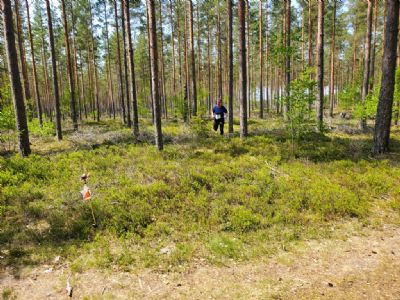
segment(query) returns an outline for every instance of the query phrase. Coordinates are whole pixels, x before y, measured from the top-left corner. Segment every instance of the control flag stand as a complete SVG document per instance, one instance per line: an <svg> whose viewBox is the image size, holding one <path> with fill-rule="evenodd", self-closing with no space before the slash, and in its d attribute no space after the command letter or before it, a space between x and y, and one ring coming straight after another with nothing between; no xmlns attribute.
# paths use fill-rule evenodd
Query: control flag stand
<svg viewBox="0 0 400 300"><path fill-rule="evenodd" d="M93 223L92 225L95 229L97 226L97 222L94 213L92 201L90 201L92 197L91 191L87 185L87 181L90 175L89 173L81 175L80 179L83 180L84 184L83 189L80 193L81 193L83 201L88 201L90 207L93 220Z"/></svg>

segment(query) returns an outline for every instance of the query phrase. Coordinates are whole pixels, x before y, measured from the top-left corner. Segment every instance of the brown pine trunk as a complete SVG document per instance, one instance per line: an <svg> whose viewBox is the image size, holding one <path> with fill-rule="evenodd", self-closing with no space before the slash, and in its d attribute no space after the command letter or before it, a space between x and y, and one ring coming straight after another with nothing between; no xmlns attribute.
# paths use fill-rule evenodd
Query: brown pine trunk
<svg viewBox="0 0 400 300"><path fill-rule="evenodd" d="M263 57L263 34L262 30L263 22L263 17L262 0L260 0L259 3L259 54L260 72L259 81L260 79L259 86L259 99L260 105L259 116L262 120L263 116L264 105L263 92L263 64L264 66Z"/></svg>
<svg viewBox="0 0 400 300"><path fill-rule="evenodd" d="M198 68L197 72L198 76L198 80L197 80L199 88L201 91L202 81L202 68L201 49L200 29L200 24L199 9L200 3L198 0L196 7L196 14L197 34L197 64Z"/></svg>
<svg viewBox="0 0 400 300"><path fill-rule="evenodd" d="M289 0L285 0L285 92L286 96L285 107L284 112L285 118L288 118L287 114L289 113L290 107L290 103L289 99L290 95L291 68L290 42L291 36L291 1Z"/></svg>
<svg viewBox="0 0 400 300"><path fill-rule="evenodd" d="M333 118L334 100L334 96L335 92L334 88L335 78L335 48L336 28L336 12L337 0L334 0L333 7L333 17L332 38L331 48L330 67L330 74L329 95L329 101L330 105L329 114L331 118Z"/></svg>
<svg viewBox="0 0 400 300"><path fill-rule="evenodd" d="M368 0L367 24L367 31L365 45L364 69L363 81L362 92L362 105L365 106L366 98L369 92L370 70L371 50L372 28L373 5L373 0ZM366 116L362 116L360 123L360 129L365 130L367 123Z"/></svg>
<svg viewBox="0 0 400 300"><path fill-rule="evenodd" d="M18 42L19 54L20 58L22 75L23 79L23 85L24 89L23 89L26 101L31 99L31 95L29 81L27 66L25 52L24 39L22 29L22 27L19 8L19 0L15 0L16 25Z"/></svg>
<svg viewBox="0 0 400 300"><path fill-rule="evenodd" d="M139 133L138 113L137 102L136 91L135 74L134 63L133 48L131 34L130 18L129 7L129 0L122 0L124 4L123 6L124 10L125 32L126 37L127 57L129 73L130 87L130 93L132 102L133 116L133 131L134 139L137 140Z"/></svg>
<svg viewBox="0 0 400 300"><path fill-rule="evenodd" d="M211 70L211 39L210 35L211 35L209 20L209 16L207 19L207 33L208 31L207 40L207 51L208 71L208 109L211 114L212 108L212 88L211 81L212 77Z"/></svg>
<svg viewBox="0 0 400 300"><path fill-rule="evenodd" d="M36 101L36 105L37 117L39 121L41 128L43 123L42 112L42 106L39 89L38 82L36 65L34 47L32 33L30 16L30 12L28 0L25 0L27 14L28 29L29 37L30 48L32 64L33 75L34 89Z"/></svg>
<svg viewBox="0 0 400 300"><path fill-rule="evenodd" d="M189 92L190 94L189 87L189 69L188 60L187 37L187 17L186 0L183 5L184 5L184 41L183 39L184 45L184 62L185 76L184 97L183 117L185 122L189 122L189 116L188 112L189 106L188 102L189 100Z"/></svg>
<svg viewBox="0 0 400 300"><path fill-rule="evenodd" d="M64 27L64 33L66 49L67 63L67 68L69 85L70 95L70 102L71 116L74 130L78 130L77 115L76 113L75 92L73 74L72 67L71 52L70 48L69 33L67 20L66 13L65 0L61 0L62 8L62 15Z"/></svg>
<svg viewBox="0 0 400 300"><path fill-rule="evenodd" d="M73 59L73 68L74 78L78 95L78 111L79 119L82 120L82 108L83 96L81 93L79 78L78 73L77 51L76 36L76 20L73 13L73 9L71 9L72 27L72 39ZM72 6L74 5L72 1Z"/></svg>
<svg viewBox="0 0 400 300"><path fill-rule="evenodd" d="M373 40L371 57L370 76L370 84L369 88L371 92L372 91L374 86L375 80L375 62L376 52L377 32L378 10L378 0L373 0L375 1L374 6L375 6L374 11L374 36Z"/></svg>
<svg viewBox="0 0 400 300"><path fill-rule="evenodd" d="M324 84L323 86L324 80L324 0L318 0L318 25L317 48L317 119L319 130L322 131L323 129L323 114L324 106L323 108L324 102L323 104L324 96Z"/></svg>
<svg viewBox="0 0 400 300"><path fill-rule="evenodd" d="M12 12L10 0L1 0L1 9L3 13L3 22L5 46L6 50L10 82L16 120L16 128L18 136L19 151L22 156L28 156L31 152L29 138L29 133L27 123L25 104L24 103L22 86L20 78L18 65L16 45L15 46L14 26L12 16Z"/></svg>
<svg viewBox="0 0 400 300"><path fill-rule="evenodd" d="M107 7L107 3L105 0L104 5L105 20L106 30L106 36L107 56L108 72L109 90L109 94L111 102L110 105L111 105L110 109L112 113L113 117L114 120L115 118L115 114L116 114L115 110L114 89L112 75L111 65L110 46L109 39L108 24Z"/></svg>
<svg viewBox="0 0 400 300"><path fill-rule="evenodd" d="M304 0L301 0L302 17L301 30L301 40L302 38L301 47L301 61L302 71L304 71L305 65L305 5Z"/></svg>
<svg viewBox="0 0 400 300"><path fill-rule="evenodd" d="M218 72L218 76L217 80L218 84L217 94L217 98L222 100L223 96L222 77L222 55L221 36L220 13L219 0L218 2L217 11L217 56Z"/></svg>
<svg viewBox="0 0 400 300"><path fill-rule="evenodd" d="M121 1L121 15L122 21L121 19L122 27L122 32L123 36L122 40L123 44L124 72L125 93L126 97L127 109L126 116L127 114L127 126L130 128L132 125L131 117L130 100L129 88L128 65L127 54L126 35L125 26L124 5L124 1Z"/></svg>
<svg viewBox="0 0 400 300"><path fill-rule="evenodd" d="M269 75L269 67L268 69L269 63L269 49L268 38L269 34L268 19L268 0L266 3L266 7L265 11L266 19L265 24L266 22L266 27L265 46L266 50L265 50L266 70L266 85L265 83L266 89L266 106L268 114L271 108L272 107L271 102L272 97L270 97L269 89L270 85L269 80L270 76ZM270 64L271 69L272 68L272 64Z"/></svg>
<svg viewBox="0 0 400 300"><path fill-rule="evenodd" d="M246 17L246 30L245 28L247 45L246 54L246 73L247 87L246 94L247 92L246 98L248 102L246 106L248 118L252 117L251 116L251 105L250 101L251 97L250 93L251 87L251 78L249 70L250 70L250 5L249 0L245 0L246 2L245 9Z"/></svg>
<svg viewBox="0 0 400 300"><path fill-rule="evenodd" d="M233 27L232 4L232 0L227 0L228 8L227 6L228 12L228 61L229 59L228 66L229 64L228 71L228 127L229 133L233 133L234 129L233 128Z"/></svg>
<svg viewBox="0 0 400 300"><path fill-rule="evenodd" d="M309 67L313 66L313 55L312 51L313 33L312 12L312 4L313 0L308 0L308 63Z"/></svg>
<svg viewBox="0 0 400 300"><path fill-rule="evenodd" d="M189 0L189 21L190 41L190 52L191 57L192 85L192 95L193 115L196 116L197 114L197 95L196 78L195 57L194 44L193 23L193 4L191 0Z"/></svg>
<svg viewBox="0 0 400 300"><path fill-rule="evenodd" d="M399 12L399 0L387 0L385 8L387 12L384 49L384 53L382 67L382 76L376 120L374 136L374 143L372 151L375 154L381 154L389 151L390 134L394 92L395 80L396 53L398 38Z"/></svg>
<svg viewBox="0 0 400 300"><path fill-rule="evenodd" d="M176 70L175 51L175 38L174 33L175 29L174 26L173 13L173 9L172 0L169 0L170 8L170 13L171 33L171 38L172 54L171 61L172 59L173 73L173 79L172 83L173 89L173 95L176 96Z"/></svg>
<svg viewBox="0 0 400 300"><path fill-rule="evenodd" d="M122 119L124 124L126 124L126 118L125 101L125 97L123 83L123 76L122 69L121 56L120 39L119 28L118 15L117 4L117 0L113 0L114 8L114 18L115 22L116 38L117 53L118 75L118 90L119 96L121 103L120 103L122 110Z"/></svg>
<svg viewBox="0 0 400 300"><path fill-rule="evenodd" d="M165 119L169 118L168 117L167 100L166 93L165 72L164 54L163 37L163 32L162 11L162 1L159 1L160 22L160 26L159 31L160 29L160 53L161 61L160 59L161 65L161 89L160 87L161 95L161 101L163 109Z"/></svg>
<svg viewBox="0 0 400 300"><path fill-rule="evenodd" d="M246 5L245 0L238 0L238 24L239 46L238 44L239 52L239 72L240 80L239 78L240 86L240 100L239 104L240 112L240 134L241 140L248 135L247 112L247 74L246 51L246 34L245 15Z"/></svg>
<svg viewBox="0 0 400 300"><path fill-rule="evenodd" d="M156 20L154 4L154 0L147 0L147 4L149 29L150 45L151 76L152 83L153 105L153 109L155 113L155 140L158 150L163 150L163 144L161 122L161 112L159 90L158 83L159 85L158 70L158 58L157 43Z"/></svg>
<svg viewBox="0 0 400 300"><path fill-rule="evenodd" d="M91 39L90 48L92 65L93 69L94 83L94 90L95 102L97 113L97 123L98 121L99 123L101 114L100 109L99 91L98 84L98 79L97 66L95 49L94 44L94 36L93 21L92 8L89 0L89 5L90 25L90 31Z"/></svg>
<svg viewBox="0 0 400 300"><path fill-rule="evenodd" d="M48 24L49 37L51 52L52 67L53 77L53 84L55 104L56 118L56 132L58 140L62 140L61 119L60 100L58 82L57 64L54 40L52 20L51 11L49 0L45 0L46 4Z"/></svg>

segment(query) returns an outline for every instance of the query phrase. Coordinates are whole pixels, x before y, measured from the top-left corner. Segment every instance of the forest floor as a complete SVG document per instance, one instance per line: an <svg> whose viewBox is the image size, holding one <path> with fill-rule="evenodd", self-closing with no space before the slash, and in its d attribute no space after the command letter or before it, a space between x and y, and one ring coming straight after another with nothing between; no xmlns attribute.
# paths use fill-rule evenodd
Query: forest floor
<svg viewBox="0 0 400 300"><path fill-rule="evenodd" d="M33 155L24 159L6 152L0 158L0 292L2 299L65 299L68 278L73 290L73 298L82 299L292 299L400 299L400 129L393 128L391 153L379 158L371 157L372 132L358 132L354 121L336 120L325 134L310 134L294 146L280 119L250 121L250 136L242 142L237 135L222 137L210 130L210 123L197 120L190 127L174 122L164 124L165 150L159 154L152 143L152 124L142 119L140 143L133 143L130 130L111 120L100 123L86 122L77 133L67 130L63 142L55 141L52 128L31 128ZM90 206L78 198L83 183L78 179L83 172L90 172L89 186L93 193L93 205L98 227L93 229Z"/></svg>

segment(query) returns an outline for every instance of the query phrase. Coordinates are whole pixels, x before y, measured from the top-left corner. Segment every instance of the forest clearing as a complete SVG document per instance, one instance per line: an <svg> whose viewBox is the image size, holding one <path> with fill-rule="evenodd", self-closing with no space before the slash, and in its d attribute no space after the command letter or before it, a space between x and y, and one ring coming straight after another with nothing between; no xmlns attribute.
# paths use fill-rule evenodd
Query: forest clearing
<svg viewBox="0 0 400 300"><path fill-rule="evenodd" d="M2 299L398 299L400 295L400 77L399 0L257 0L159 0L0 0L1 17L0 60L0 294Z"/></svg>

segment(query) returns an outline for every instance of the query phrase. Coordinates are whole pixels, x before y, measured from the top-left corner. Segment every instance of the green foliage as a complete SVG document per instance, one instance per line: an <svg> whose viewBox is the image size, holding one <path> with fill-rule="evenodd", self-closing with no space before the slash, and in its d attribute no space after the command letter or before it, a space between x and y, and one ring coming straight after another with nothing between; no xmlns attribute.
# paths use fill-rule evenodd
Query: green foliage
<svg viewBox="0 0 400 300"><path fill-rule="evenodd" d="M311 79L313 74L313 69L307 69L295 80L290 84L290 97L284 100L289 104L288 120L286 125L291 135L292 139L298 141L310 132L314 131L315 127L315 118L313 113L310 109L310 103L315 102L315 90L316 84L315 80Z"/></svg>
<svg viewBox="0 0 400 300"><path fill-rule="evenodd" d="M356 104L358 104L361 100L361 96L360 89L359 85L354 84L352 85L346 86L344 89L339 92L338 97L339 107L344 110L349 110L354 108Z"/></svg>
<svg viewBox="0 0 400 300"><path fill-rule="evenodd" d="M359 103L356 104L355 109L355 116L360 119L363 118L375 118L375 116L377 112L377 109L379 98L380 85L376 85L371 93L369 93L365 100L365 104Z"/></svg>

